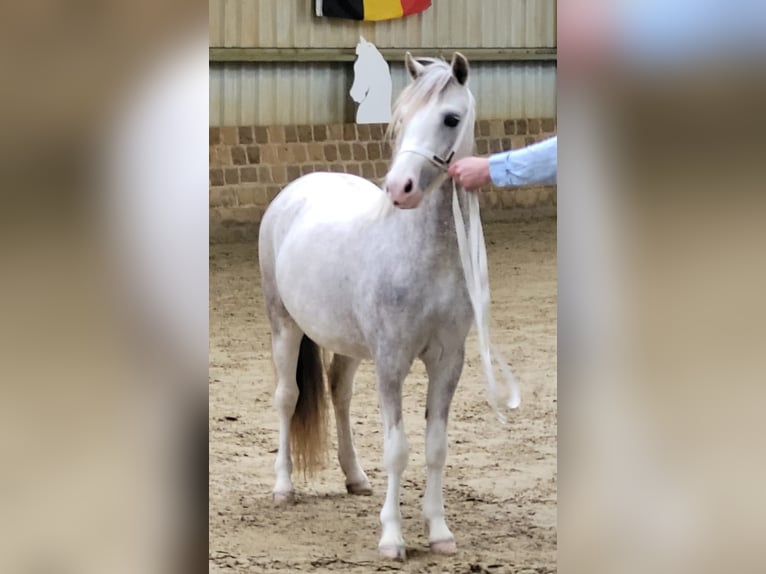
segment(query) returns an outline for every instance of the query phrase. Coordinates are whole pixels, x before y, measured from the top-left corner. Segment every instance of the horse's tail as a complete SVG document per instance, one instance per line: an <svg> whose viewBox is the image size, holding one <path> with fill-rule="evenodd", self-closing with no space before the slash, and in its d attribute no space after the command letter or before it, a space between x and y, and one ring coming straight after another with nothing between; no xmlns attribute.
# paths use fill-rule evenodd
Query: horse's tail
<svg viewBox="0 0 766 574"><path fill-rule="evenodd" d="M320 347L313 341L304 335L301 341L296 374L299 394L295 410L291 422L291 449L295 466L305 474L311 475L316 470L322 467L326 461L327 443L327 406L323 364Z"/></svg>

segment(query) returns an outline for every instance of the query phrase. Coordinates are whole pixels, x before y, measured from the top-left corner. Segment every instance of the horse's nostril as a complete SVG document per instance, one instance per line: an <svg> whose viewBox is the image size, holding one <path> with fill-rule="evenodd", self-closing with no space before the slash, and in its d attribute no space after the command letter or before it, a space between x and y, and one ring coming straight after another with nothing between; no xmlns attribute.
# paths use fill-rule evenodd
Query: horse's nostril
<svg viewBox="0 0 766 574"><path fill-rule="evenodd" d="M404 188L404 192L407 193L411 192L413 187L413 183L411 179L409 180L408 180Z"/></svg>

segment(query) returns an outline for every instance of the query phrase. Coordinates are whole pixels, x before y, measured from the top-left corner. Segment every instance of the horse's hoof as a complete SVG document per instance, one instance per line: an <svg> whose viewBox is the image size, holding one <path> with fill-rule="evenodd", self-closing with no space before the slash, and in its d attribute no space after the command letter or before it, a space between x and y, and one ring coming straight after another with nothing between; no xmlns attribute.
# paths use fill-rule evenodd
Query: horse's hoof
<svg viewBox="0 0 766 574"><path fill-rule="evenodd" d="M290 491L288 492L273 492L272 497L273 503L278 506L282 506L295 503L295 499L294 492Z"/></svg>
<svg viewBox="0 0 766 574"><path fill-rule="evenodd" d="M449 539L440 541L430 542L430 548L432 552L436 554L449 555L455 554L457 552L457 548L454 539Z"/></svg>
<svg viewBox="0 0 766 574"><path fill-rule="evenodd" d="M368 496L372 495L372 490L370 485L368 481L364 481L351 484L346 484L347 493L354 495L359 495Z"/></svg>
<svg viewBox="0 0 766 574"><path fill-rule="evenodd" d="M387 545L383 546L379 546L379 553L381 558L388 560L393 560L402 561L402 562L406 560L406 552L404 546L394 545Z"/></svg>

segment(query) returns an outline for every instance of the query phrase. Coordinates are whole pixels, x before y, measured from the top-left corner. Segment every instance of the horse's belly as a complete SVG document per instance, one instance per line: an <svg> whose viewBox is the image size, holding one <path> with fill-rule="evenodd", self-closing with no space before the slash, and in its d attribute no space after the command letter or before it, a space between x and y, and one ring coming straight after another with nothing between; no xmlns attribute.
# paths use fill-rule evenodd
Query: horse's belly
<svg viewBox="0 0 766 574"><path fill-rule="evenodd" d="M277 286L283 303L290 315L307 335L319 345L333 352L358 358L367 358L371 356L353 310L354 293L352 284L340 270L344 267L337 262L322 256L322 237L317 237L313 241L308 238L301 240L287 240L280 250L276 268Z"/></svg>
<svg viewBox="0 0 766 574"><path fill-rule="evenodd" d="M347 333L343 333L334 329L316 328L312 321L305 322L306 327L301 326L307 336L317 343L320 346L334 353L356 358L361 359L368 359L372 358L367 346L356 339L349 337ZM300 321L296 320L300 326Z"/></svg>
<svg viewBox="0 0 766 574"><path fill-rule="evenodd" d="M362 335L350 314L332 305L326 305L322 300L321 296L315 299L312 290L294 286L281 288L282 292L283 303L293 319L305 334L319 345L333 352L362 359L372 357ZM305 301L319 301L314 305L307 305Z"/></svg>

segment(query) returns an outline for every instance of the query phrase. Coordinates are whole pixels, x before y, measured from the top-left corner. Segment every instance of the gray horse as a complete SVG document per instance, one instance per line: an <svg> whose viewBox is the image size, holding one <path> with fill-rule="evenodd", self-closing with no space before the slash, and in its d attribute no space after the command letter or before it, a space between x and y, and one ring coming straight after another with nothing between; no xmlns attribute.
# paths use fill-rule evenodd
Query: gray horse
<svg viewBox="0 0 766 574"><path fill-rule="evenodd" d="M370 484L355 455L349 416L354 374L362 359L374 359L384 433L384 462L388 477L387 493L380 517L382 532L378 549L385 558L405 559L399 502L401 476L408 462L408 446L402 419L402 384L416 357L422 360L428 373L426 448L427 478L423 506L432 552L454 553L457 545L444 517L442 479L447 450L447 422L451 402L463 367L465 342L473 317L458 249L452 210L452 187L445 182L444 169L452 161L472 153L475 100L467 87L468 61L456 52L450 65L440 60L415 61L409 53L404 61L412 80L395 105L390 129L395 142L394 158L383 190L358 176L321 172L302 177L288 185L269 206L260 227L259 252L263 289L272 331L272 349L277 378L275 405L279 415L279 446L275 466L274 502L283 503L293 499L292 464L311 471L324 457L324 387L321 348L334 354L327 370L338 433L338 456L349 494L371 494ZM466 203L465 191L457 191L461 205Z"/></svg>

